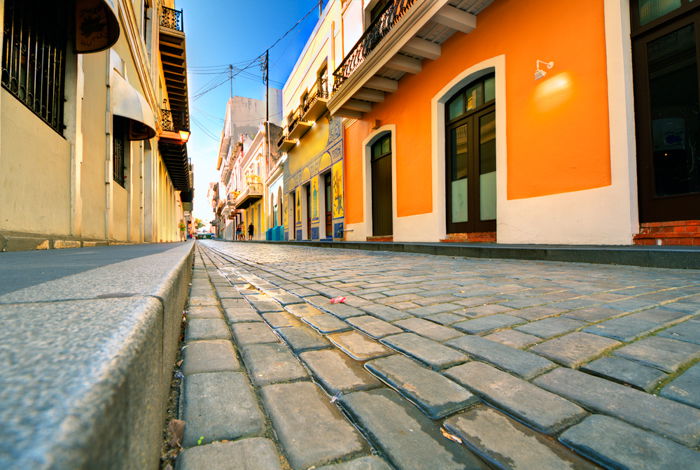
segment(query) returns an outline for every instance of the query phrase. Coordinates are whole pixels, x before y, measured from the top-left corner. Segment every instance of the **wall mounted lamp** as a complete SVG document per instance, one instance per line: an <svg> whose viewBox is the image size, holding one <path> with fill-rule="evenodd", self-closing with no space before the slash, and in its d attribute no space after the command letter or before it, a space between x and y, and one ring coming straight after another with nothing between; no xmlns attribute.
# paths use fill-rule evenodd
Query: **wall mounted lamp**
<svg viewBox="0 0 700 470"><path fill-rule="evenodd" d="M190 132L185 130L180 130L179 132L179 136L181 140L183 143L187 143L189 139L190 135Z"/></svg>
<svg viewBox="0 0 700 470"><path fill-rule="evenodd" d="M547 75L547 71L542 68L542 66L546 67L548 71L553 68L555 64L554 61L549 62L538 60L536 62L535 80L539 80Z"/></svg>

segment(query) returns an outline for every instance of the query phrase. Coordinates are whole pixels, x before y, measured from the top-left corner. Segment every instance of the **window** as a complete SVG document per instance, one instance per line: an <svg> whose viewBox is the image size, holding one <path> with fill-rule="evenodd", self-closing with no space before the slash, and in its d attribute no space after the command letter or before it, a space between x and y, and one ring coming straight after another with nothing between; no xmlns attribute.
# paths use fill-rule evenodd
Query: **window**
<svg viewBox="0 0 700 470"><path fill-rule="evenodd" d="M128 156L128 149L130 145L127 134L128 130L128 124L125 119L118 117L114 117L113 126L113 180L121 186L124 187L126 178L126 164Z"/></svg>
<svg viewBox="0 0 700 470"><path fill-rule="evenodd" d="M5 0L2 73L2 86L56 131L62 134L64 128L63 119L64 85L68 19L65 13L69 11L62 2L46 2L34 0Z"/></svg>

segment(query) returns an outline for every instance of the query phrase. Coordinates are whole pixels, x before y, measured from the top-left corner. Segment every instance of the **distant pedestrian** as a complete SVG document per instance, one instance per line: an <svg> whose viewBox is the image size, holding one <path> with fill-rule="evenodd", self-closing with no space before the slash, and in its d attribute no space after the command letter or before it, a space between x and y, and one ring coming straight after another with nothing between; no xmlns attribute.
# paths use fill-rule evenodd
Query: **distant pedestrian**
<svg viewBox="0 0 700 470"><path fill-rule="evenodd" d="M249 227L248 225L248 240L252 240L253 239L254 231L254 227L253 223L250 223Z"/></svg>
<svg viewBox="0 0 700 470"><path fill-rule="evenodd" d="M236 240L241 240L243 236L243 230L242 225L240 222L236 227Z"/></svg>

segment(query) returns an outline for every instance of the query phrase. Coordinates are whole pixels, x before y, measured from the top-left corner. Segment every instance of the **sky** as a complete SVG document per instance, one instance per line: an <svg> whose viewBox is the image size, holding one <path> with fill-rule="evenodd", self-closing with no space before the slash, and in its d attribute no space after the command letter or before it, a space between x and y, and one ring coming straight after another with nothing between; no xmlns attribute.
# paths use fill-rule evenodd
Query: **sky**
<svg viewBox="0 0 700 470"><path fill-rule="evenodd" d="M316 7L302 22L270 51L270 87L282 89L318 19L318 0L176 0L176 7L183 10L185 32L187 41L188 85L190 104L191 137L188 143L188 154L194 166L195 192L193 215L207 224L213 219L213 214L206 196L209 183L218 180L216 165L226 105L230 92L230 88L226 70L229 64L241 69L262 54L309 12ZM250 69L239 73L233 80L233 95L264 100L265 90L260 67L254 62Z"/></svg>

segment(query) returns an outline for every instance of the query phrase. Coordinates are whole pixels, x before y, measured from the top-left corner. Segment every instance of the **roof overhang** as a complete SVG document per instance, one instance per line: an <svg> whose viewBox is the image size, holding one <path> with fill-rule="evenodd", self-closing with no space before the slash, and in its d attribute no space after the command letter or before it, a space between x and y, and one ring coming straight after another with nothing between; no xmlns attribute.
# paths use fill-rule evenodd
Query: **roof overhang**
<svg viewBox="0 0 700 470"><path fill-rule="evenodd" d="M75 49L77 53L92 53L101 51L109 48L117 42L120 32L117 9L113 0L76 0L75 7Z"/></svg>

